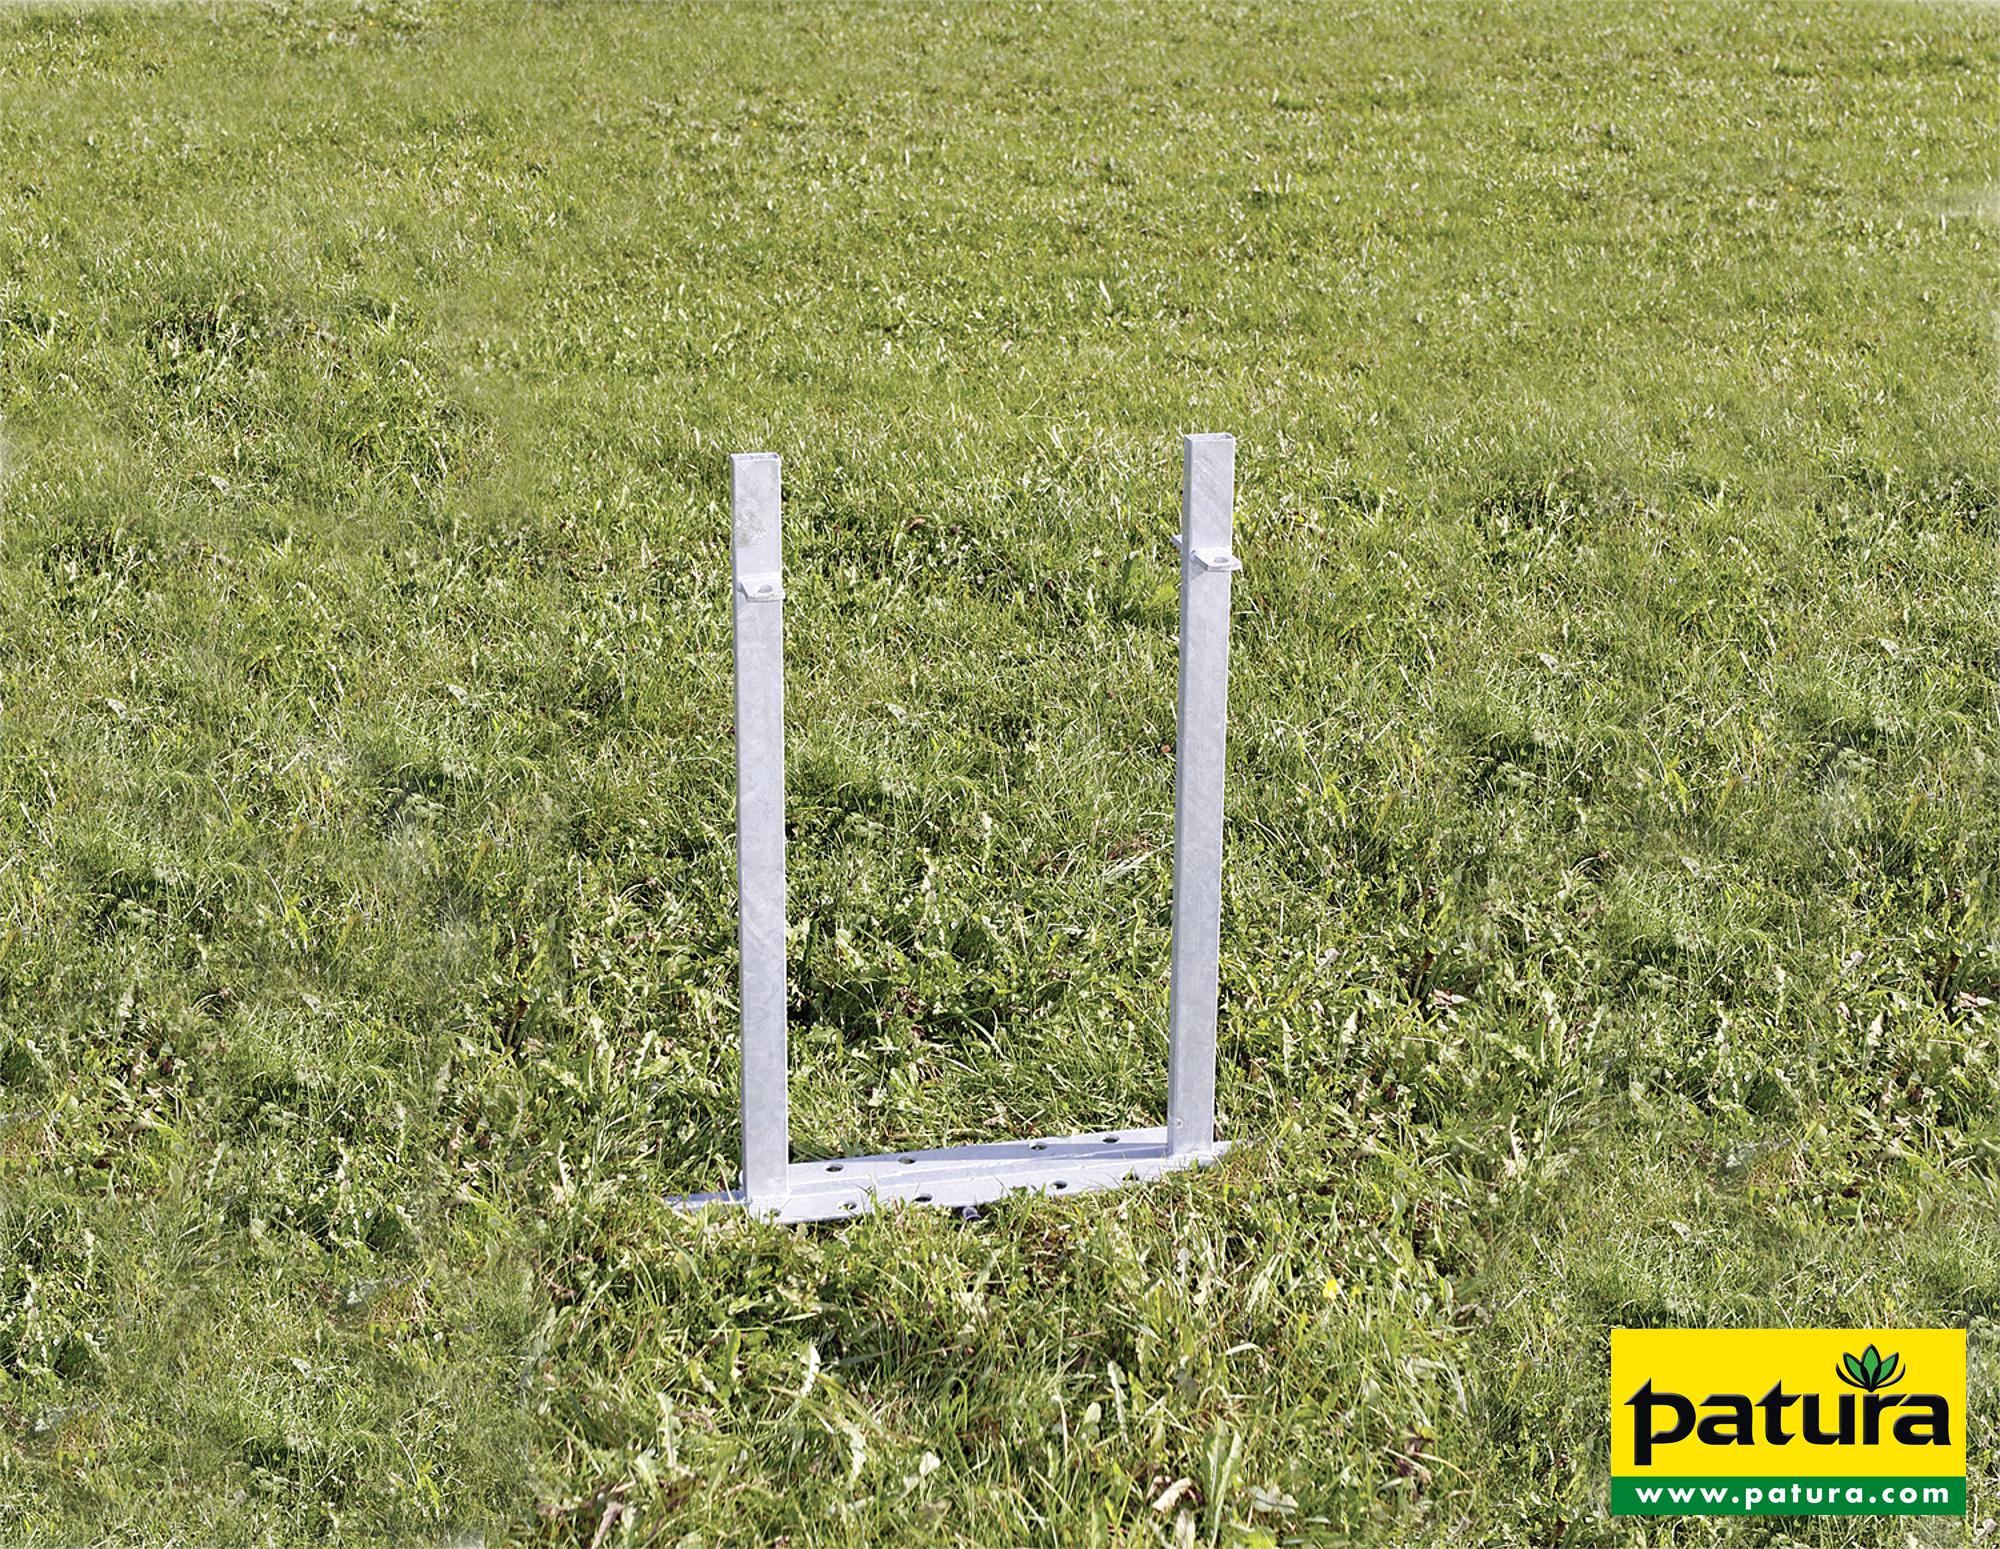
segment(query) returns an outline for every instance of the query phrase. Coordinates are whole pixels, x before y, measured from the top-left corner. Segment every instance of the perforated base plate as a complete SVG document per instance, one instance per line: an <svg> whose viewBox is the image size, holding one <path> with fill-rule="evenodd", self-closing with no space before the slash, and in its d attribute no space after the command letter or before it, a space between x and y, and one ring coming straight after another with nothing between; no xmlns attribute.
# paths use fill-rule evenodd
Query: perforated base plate
<svg viewBox="0 0 2000 1549"><path fill-rule="evenodd" d="M984 1204L1016 1190L1038 1190L1062 1196L1154 1178L1169 1172L1210 1163L1229 1148L1221 1141L1204 1151L1168 1156L1164 1126L790 1164L788 1169L789 1195L781 1202L748 1202L739 1190L682 1197L669 1202L686 1210L712 1205L746 1206L785 1222L847 1219L891 1203L957 1208Z"/></svg>

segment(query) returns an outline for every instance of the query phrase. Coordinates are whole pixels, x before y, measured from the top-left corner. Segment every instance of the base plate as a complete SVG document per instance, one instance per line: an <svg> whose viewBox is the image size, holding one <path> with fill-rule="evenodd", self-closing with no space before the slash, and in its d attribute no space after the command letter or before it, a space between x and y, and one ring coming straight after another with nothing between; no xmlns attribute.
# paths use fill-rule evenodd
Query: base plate
<svg viewBox="0 0 2000 1549"><path fill-rule="evenodd" d="M784 1223L845 1219L894 1203L952 1208L980 1205L1021 1189L1068 1195L1154 1178L1175 1170L1212 1163L1229 1148L1220 1141L1201 1151L1169 1156L1164 1126L795 1163L788 1167L789 1194L785 1199L748 1201L739 1189L678 1198L668 1202L684 1210L719 1204L746 1207Z"/></svg>

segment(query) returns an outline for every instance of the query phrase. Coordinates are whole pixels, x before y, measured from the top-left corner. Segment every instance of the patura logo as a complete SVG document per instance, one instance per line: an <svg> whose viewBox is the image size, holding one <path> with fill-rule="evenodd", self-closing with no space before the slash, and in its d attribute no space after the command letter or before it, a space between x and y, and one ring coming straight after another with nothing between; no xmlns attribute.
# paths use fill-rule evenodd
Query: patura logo
<svg viewBox="0 0 2000 1549"><path fill-rule="evenodd" d="M1614 1514L1962 1514L1965 1506L1965 1334L1954 1330L1618 1330L1611 1335L1612 1507Z"/></svg>

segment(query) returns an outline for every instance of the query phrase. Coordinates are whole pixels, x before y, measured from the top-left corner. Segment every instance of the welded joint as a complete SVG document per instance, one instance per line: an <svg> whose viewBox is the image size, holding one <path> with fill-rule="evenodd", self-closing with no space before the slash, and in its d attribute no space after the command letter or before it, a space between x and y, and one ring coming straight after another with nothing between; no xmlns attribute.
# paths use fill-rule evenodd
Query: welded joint
<svg viewBox="0 0 2000 1549"><path fill-rule="evenodd" d="M1242 570L1242 562L1232 551L1222 548L1199 546L1190 551L1186 547L1184 534L1176 534L1173 541L1177 550L1189 555L1199 567L1208 572L1234 572Z"/></svg>
<svg viewBox="0 0 2000 1549"><path fill-rule="evenodd" d="M754 602L782 601L784 593L780 573L758 573L739 576L736 581L736 589L746 600Z"/></svg>

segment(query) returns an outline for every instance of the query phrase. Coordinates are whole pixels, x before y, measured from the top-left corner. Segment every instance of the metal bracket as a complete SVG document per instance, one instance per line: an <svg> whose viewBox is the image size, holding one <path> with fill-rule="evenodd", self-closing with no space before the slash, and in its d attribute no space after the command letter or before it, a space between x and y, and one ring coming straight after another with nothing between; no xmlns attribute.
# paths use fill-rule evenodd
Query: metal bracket
<svg viewBox="0 0 2000 1549"><path fill-rule="evenodd" d="M1226 548L1206 547L1196 547L1190 552L1187 548L1184 535L1176 534L1173 541L1176 549L1189 557L1202 569L1209 572L1236 572L1242 570L1243 566L1239 558Z"/></svg>
<svg viewBox="0 0 2000 1549"><path fill-rule="evenodd" d="M986 1203L1015 1191L1039 1191L1055 1198L1160 1177L1177 1170L1206 1165L1228 1149L1227 1141L1200 1153L1171 1154L1163 1127L1147 1128L791 1163L786 1194L777 1198L747 1198L740 1189L688 1197L674 1202L684 1208L723 1204L742 1206L785 1223L844 1219L893 1204L961 1209Z"/></svg>
<svg viewBox="0 0 2000 1549"><path fill-rule="evenodd" d="M1214 1137L1229 586L1183 586L1180 599L1167 1124L1156 1127L807 1162L791 1161L788 1126L782 607L782 583L779 458L769 453L732 457L739 935L741 981L743 1172L739 1188L669 1201L679 1209L731 1204L785 1222L846 1219L888 1203L968 1208L1023 1189L1064 1196L1209 1164L1229 1148ZM1231 550L1235 442L1225 434L1184 439L1182 526L1194 541L1184 551L1194 567L1225 576L1242 566Z"/></svg>

